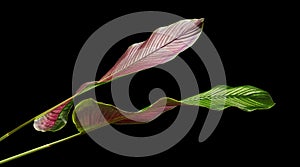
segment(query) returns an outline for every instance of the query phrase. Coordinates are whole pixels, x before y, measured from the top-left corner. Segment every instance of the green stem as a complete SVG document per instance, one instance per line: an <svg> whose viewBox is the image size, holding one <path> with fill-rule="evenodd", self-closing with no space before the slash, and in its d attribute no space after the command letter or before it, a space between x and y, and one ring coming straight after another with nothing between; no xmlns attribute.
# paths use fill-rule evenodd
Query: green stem
<svg viewBox="0 0 300 167"><path fill-rule="evenodd" d="M17 127L4 135L0 138L0 142L7 138L8 137L12 134L16 132L36 119L50 112L61 105L74 98L78 95L80 95L95 88L96 87L104 84L109 82L99 82L98 80L97 84L94 85L96 86L90 87L86 90L82 90L82 92L77 93L60 103L49 109L38 115L34 117L22 124ZM68 140L86 133L87 132L80 132L76 134L70 136L53 142L27 151L16 155L5 159L0 161L0 164L6 163L7 162L21 157L44 149L50 147L54 145Z"/></svg>
<svg viewBox="0 0 300 167"><path fill-rule="evenodd" d="M51 108L40 114L34 117L22 124L17 127L4 135L1 137L0 138L0 142L7 138L8 137L12 134L16 132L33 121L38 118L44 115L58 107L68 101L71 100L77 96L82 94L95 88L96 87L100 86L109 82L102 82L98 81L95 85L86 89L84 89L80 92L77 93L60 103Z"/></svg>
<svg viewBox="0 0 300 167"><path fill-rule="evenodd" d="M16 132L33 121L37 118L38 118L44 115L58 107L64 103L68 101L73 99L76 95L76 94L71 97L58 104L42 113L34 117L22 124L17 127L4 135L0 138L0 142L5 139L12 134Z"/></svg>
<svg viewBox="0 0 300 167"><path fill-rule="evenodd" d="M35 152L42 150L46 148L48 148L54 145L68 140L74 138L83 134L85 134L84 132L80 132L80 133L75 134L59 140L55 141L51 143L46 144L41 146L24 152L10 157L0 161L0 164L2 164L16 159Z"/></svg>
<svg viewBox="0 0 300 167"><path fill-rule="evenodd" d="M17 131L25 126L31 122L35 119L35 117L31 119L20 125L14 129L4 135L0 138L0 142L5 139L9 136Z"/></svg>

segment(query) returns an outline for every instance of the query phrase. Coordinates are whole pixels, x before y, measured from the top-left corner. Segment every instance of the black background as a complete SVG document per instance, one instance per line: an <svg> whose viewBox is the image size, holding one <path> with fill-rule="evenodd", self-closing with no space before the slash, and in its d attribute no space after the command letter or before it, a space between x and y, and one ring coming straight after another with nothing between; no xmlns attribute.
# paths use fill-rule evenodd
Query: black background
<svg viewBox="0 0 300 167"><path fill-rule="evenodd" d="M154 10L169 12L179 15L185 18L205 18L204 31L214 44L220 55L226 72L227 82L229 86L252 85L267 90L272 96L277 105L270 110L247 113L235 108L226 109L218 126L209 139L202 143L198 143L198 136L205 117L207 113L207 109L200 109L197 121L186 137L175 146L163 153L149 157L138 158L119 156L100 147L87 136L82 136L39 152L21 158L6 164L11 166L28 165L35 166L46 165L72 165L80 163L87 165L145 165L159 165L164 162L168 163L179 162L199 165L220 163L224 165L265 164L284 162L289 164L294 160L292 152L298 148L295 142L296 124L293 110L283 104L293 104L283 88L290 88L296 85L291 69L296 67L286 63L294 56L288 48L292 46L286 38L291 30L289 26L294 15L291 5L275 4L269 4L265 5L257 3L247 4L217 4L210 5L189 3L171 6L144 4L137 7L126 7L117 3L108 7L106 4L80 4L76 8L71 5L53 4L19 4L2 6L1 21L1 91L2 99L1 104L0 131L1 135L27 120L70 96L72 92L72 72L76 58L82 46L91 34L104 24L117 17L137 11ZM71 122L61 131L54 133L49 132L45 133L36 132L30 124L23 129L0 143L0 160L4 158L76 133L76 130ZM156 87L165 88L168 96L179 98L178 88L170 76L160 71L154 69L137 74L131 86L140 91L129 90L134 104L139 108L149 105L148 96L149 91ZM115 127L122 132L137 136L145 136L157 133L170 125L177 115L176 111L168 113L149 125ZM149 34L140 34L123 39L110 50L105 60L99 67L98 77L100 78L114 63L129 45L146 39ZM192 67L199 80L199 89L204 92L210 88L207 73L201 61L193 53L190 49L180 55ZM102 95L98 99L110 103L109 85L96 89ZM169 81L171 85L155 84L161 80ZM155 83L150 86L149 82ZM157 75L154 79L153 74Z"/></svg>

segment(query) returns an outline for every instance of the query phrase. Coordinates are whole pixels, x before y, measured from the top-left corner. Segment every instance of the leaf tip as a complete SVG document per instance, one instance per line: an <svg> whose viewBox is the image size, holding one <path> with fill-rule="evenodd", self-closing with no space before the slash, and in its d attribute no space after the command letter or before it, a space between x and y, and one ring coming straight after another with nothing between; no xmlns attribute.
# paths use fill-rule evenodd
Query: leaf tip
<svg viewBox="0 0 300 167"><path fill-rule="evenodd" d="M39 122L40 118L35 120L34 121L33 126L36 131L45 132L47 132L41 128L39 124L40 123L36 123Z"/></svg>
<svg viewBox="0 0 300 167"><path fill-rule="evenodd" d="M201 18L199 19L195 19L196 21L197 26L202 30L204 25L204 22L205 18Z"/></svg>

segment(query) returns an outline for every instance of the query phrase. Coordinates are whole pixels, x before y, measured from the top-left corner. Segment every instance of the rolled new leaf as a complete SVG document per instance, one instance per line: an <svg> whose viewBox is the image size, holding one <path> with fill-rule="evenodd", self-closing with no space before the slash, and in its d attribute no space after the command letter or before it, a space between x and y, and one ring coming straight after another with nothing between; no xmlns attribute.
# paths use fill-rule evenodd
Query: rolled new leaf
<svg viewBox="0 0 300 167"><path fill-rule="evenodd" d="M165 112L174 108L180 105L186 105L199 106L220 111L230 107L237 107L245 111L262 110L271 108L275 104L268 92L255 87L246 85L247 86L232 87L221 85L222 86L217 86L206 92L185 99L180 101L167 97L161 98L151 105L137 112L128 112L112 105L94 101L93 99L87 99L81 102L76 106L72 116L73 121L77 128L80 132L92 130L109 124L133 124L150 122Z"/></svg>

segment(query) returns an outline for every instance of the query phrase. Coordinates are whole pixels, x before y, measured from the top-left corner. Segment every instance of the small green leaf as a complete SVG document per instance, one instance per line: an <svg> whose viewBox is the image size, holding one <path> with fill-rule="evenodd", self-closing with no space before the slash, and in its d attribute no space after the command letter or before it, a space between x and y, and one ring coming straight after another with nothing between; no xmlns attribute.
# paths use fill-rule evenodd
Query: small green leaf
<svg viewBox="0 0 300 167"><path fill-rule="evenodd" d="M68 119L68 115L73 105L73 101L71 100L72 101L68 101L62 105L61 105L55 109L48 113L40 117L35 119L33 125L36 130L39 131L43 132L50 131L54 132L59 130L63 128L66 124Z"/></svg>
<svg viewBox="0 0 300 167"><path fill-rule="evenodd" d="M208 91L188 98L181 101L183 103L188 105L192 105L204 107L211 109L218 110L223 110L229 107L237 107L245 111L261 110L268 109L275 105L269 93L261 89L248 85L236 87L231 87L223 85L215 87Z"/></svg>

